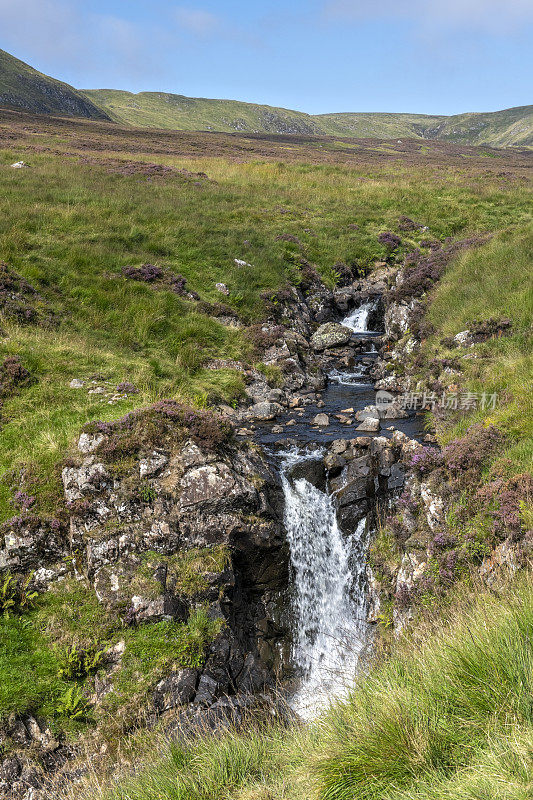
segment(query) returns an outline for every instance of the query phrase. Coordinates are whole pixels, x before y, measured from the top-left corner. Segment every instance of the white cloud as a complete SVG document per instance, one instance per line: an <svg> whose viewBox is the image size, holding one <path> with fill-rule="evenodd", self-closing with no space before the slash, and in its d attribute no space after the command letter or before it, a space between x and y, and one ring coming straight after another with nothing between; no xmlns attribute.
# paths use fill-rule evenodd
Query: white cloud
<svg viewBox="0 0 533 800"><path fill-rule="evenodd" d="M380 0L376 3L365 0L327 0L324 9L326 16L331 19L338 18L359 20L389 18L404 19L413 23L415 27L422 29L444 29L492 32L506 32L515 29L524 23L533 22L533 0Z"/></svg>
<svg viewBox="0 0 533 800"><path fill-rule="evenodd" d="M207 36L217 32L222 27L220 19L209 12L199 9L184 7L179 7L175 9L175 18L180 26L193 33L200 36Z"/></svg>

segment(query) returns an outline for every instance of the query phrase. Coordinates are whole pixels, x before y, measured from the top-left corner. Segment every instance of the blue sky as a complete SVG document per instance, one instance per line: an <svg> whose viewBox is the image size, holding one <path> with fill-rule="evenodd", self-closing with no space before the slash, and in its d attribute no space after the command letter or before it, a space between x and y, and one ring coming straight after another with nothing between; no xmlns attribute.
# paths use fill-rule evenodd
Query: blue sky
<svg viewBox="0 0 533 800"><path fill-rule="evenodd" d="M448 114L499 109L533 103L533 0L293 0L289 2L244 0L174 2L163 0L0 0L0 47L49 74L82 88L120 88L132 91L159 90L195 96L229 98L277 105L315 113L338 111L401 111Z"/></svg>

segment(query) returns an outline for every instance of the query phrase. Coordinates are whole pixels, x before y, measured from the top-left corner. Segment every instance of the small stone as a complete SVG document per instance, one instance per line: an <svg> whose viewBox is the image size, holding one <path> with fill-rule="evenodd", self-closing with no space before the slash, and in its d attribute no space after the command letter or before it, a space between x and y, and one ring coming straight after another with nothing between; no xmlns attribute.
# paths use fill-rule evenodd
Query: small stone
<svg viewBox="0 0 533 800"><path fill-rule="evenodd" d="M279 434L283 432L283 426L281 425L276 425L272 427L271 432L274 434Z"/></svg>
<svg viewBox="0 0 533 800"><path fill-rule="evenodd" d="M330 423L328 414L321 413L316 415L312 422L312 424L322 427L327 427Z"/></svg>
<svg viewBox="0 0 533 800"><path fill-rule="evenodd" d="M325 405L324 401L320 400L316 403L316 407L319 408L324 408L325 406Z"/></svg>
<svg viewBox="0 0 533 800"><path fill-rule="evenodd" d="M73 389L80 389L84 387L85 386L85 382L81 379L73 378L69 384L69 387Z"/></svg>
<svg viewBox="0 0 533 800"><path fill-rule="evenodd" d="M297 424L296 421L297 420L291 419L286 424L286 426L292 426Z"/></svg>
<svg viewBox="0 0 533 800"><path fill-rule="evenodd" d="M12 164L11 167L17 169L27 168L30 166L23 161L19 161Z"/></svg>
<svg viewBox="0 0 533 800"><path fill-rule="evenodd" d="M354 409L355 408L351 407L346 409L341 409L341 413L346 414L352 414L354 413Z"/></svg>
<svg viewBox="0 0 533 800"><path fill-rule="evenodd" d="M222 283L215 283L215 288L221 293L227 296L230 294L229 290L226 284Z"/></svg>

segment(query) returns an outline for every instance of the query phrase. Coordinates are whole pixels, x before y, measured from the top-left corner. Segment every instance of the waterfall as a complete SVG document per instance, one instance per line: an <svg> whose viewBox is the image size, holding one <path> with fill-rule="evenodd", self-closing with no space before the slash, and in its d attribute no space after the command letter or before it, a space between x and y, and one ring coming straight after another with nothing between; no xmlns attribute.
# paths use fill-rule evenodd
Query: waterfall
<svg viewBox="0 0 533 800"><path fill-rule="evenodd" d="M368 331L368 318L375 305L375 301L368 301L357 308L348 315L342 320L342 324L350 329L355 333L364 333Z"/></svg>
<svg viewBox="0 0 533 800"><path fill-rule="evenodd" d="M291 703L295 711L305 718L312 717L332 699L343 695L353 682L359 657L365 642L365 628L364 554L366 549L366 525L363 519L352 536L344 537L337 524L335 511L331 498L303 478L290 482L286 470L301 458L293 456L285 460L282 471L282 480L285 499L285 521L294 576L294 611L296 619L293 661L301 675L302 682Z"/></svg>

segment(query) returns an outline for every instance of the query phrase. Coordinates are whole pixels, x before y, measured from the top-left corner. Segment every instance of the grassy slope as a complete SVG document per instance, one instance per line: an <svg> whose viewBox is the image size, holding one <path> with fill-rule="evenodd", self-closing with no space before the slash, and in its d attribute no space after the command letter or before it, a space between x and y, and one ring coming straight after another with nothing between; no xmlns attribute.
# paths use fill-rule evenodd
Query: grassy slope
<svg viewBox="0 0 533 800"><path fill-rule="evenodd" d="M440 138L466 144L489 144L494 146L533 145L533 111L531 105L485 114L463 114L450 117L408 114L366 113L337 113L313 116L300 112L229 100L216 100L153 92L132 93L116 90L98 90L86 90L84 94L108 113L115 121L140 126L187 130L237 131L303 134L319 134L360 138Z"/></svg>
<svg viewBox="0 0 533 800"><path fill-rule="evenodd" d="M436 126L445 122L447 117L410 114L366 113L335 113L315 116L314 118L324 132L331 135L348 136L359 138L394 138L398 137L413 138L423 137Z"/></svg>
<svg viewBox="0 0 533 800"><path fill-rule="evenodd" d="M508 434L508 445L500 459L510 461L509 471L533 471L533 417L531 413L531 398L533 391L533 282L531 268L533 261L533 226L526 227L499 235L481 249L464 254L442 280L428 317L440 332L426 344L429 357L453 357L453 351L446 351L439 342L442 337L452 336L466 328L473 319L510 318L513 323L512 335L490 340L475 349L480 358L463 360L464 378L471 391L498 394L499 402L494 410L470 415L444 434L446 440L462 434L469 425L477 421L494 424Z"/></svg>
<svg viewBox="0 0 533 800"><path fill-rule="evenodd" d="M99 108L89 99L68 84L56 80L41 73L4 51L0 49L0 105L24 109L38 113L61 114L98 119L108 119L106 113Z"/></svg>
<svg viewBox="0 0 533 800"><path fill-rule="evenodd" d="M444 120L443 124L435 127L430 135L433 137L460 143L477 144L487 144L498 147L505 147L513 145L533 146L533 106L524 106L491 113L467 114L456 115Z"/></svg>

